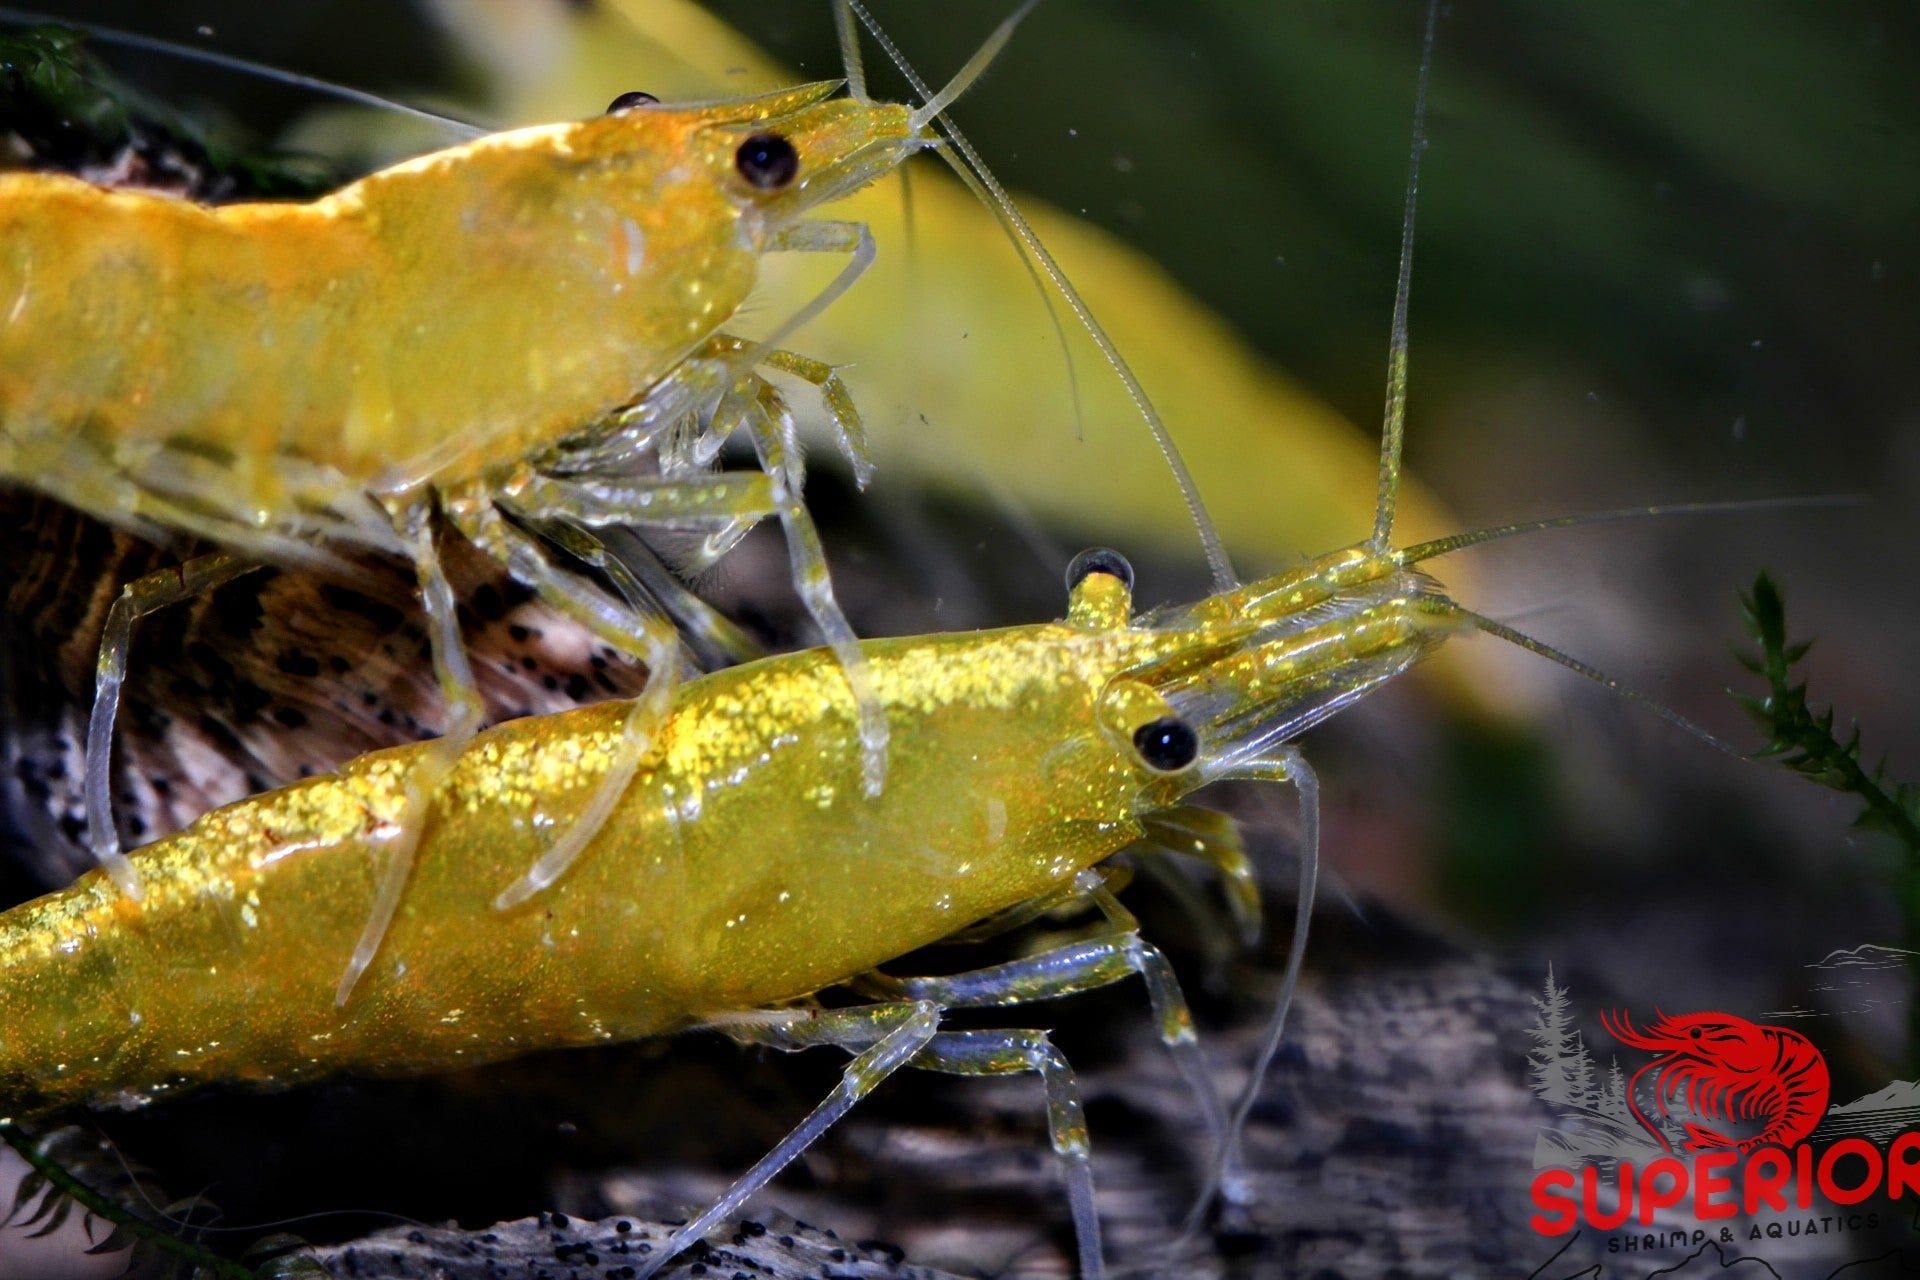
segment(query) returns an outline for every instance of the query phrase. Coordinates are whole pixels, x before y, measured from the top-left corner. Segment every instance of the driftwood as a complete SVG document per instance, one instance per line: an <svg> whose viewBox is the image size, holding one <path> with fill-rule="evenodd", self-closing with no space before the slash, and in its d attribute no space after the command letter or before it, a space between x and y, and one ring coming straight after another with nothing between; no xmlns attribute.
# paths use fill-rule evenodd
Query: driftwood
<svg viewBox="0 0 1920 1280"><path fill-rule="evenodd" d="M314 1256L332 1276L405 1280L565 1280L627 1276L635 1263L649 1256L665 1236L661 1227L624 1218L587 1222L545 1213L478 1232L423 1228L393 1228L354 1242L315 1251ZM731 1237L690 1251L683 1265L665 1274L766 1277L809 1277L842 1280L958 1280L948 1274L904 1263L898 1248L871 1241L852 1245L807 1224L777 1219L743 1221Z"/></svg>

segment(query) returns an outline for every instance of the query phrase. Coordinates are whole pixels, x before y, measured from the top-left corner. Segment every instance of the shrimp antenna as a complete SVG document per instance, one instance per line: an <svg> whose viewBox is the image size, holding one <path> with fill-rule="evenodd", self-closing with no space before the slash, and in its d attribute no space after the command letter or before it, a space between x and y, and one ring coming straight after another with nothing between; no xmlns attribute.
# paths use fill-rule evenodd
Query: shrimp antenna
<svg viewBox="0 0 1920 1280"><path fill-rule="evenodd" d="M1643 518L1719 514L1746 514L1787 510L1836 508L1862 505L1867 500L1854 494L1665 504L1606 510L1506 524L1435 539L1402 549L1398 554L1401 563L1409 566L1459 550L1515 536L1549 530L1628 521Z"/></svg>
<svg viewBox="0 0 1920 1280"><path fill-rule="evenodd" d="M993 213L1042 301L1065 365L1070 399L1073 406L1076 439L1085 438L1078 369L1052 294L1016 230L992 196L973 174L942 154L981 204ZM905 61L903 55L863 9L859 14L924 98L950 106L985 71L1038 0L1029 0L1003 21L938 94L931 94ZM836 21L841 25L843 59L864 78L864 70L853 25L856 7L845 0L835 0ZM914 244L911 219L910 168L899 169L904 210L908 216L908 244ZM917 131L935 116L923 106L909 117Z"/></svg>
<svg viewBox="0 0 1920 1280"><path fill-rule="evenodd" d="M1413 134L1409 159L1397 280L1392 320L1375 523L1371 544L1376 552L1389 551L1401 474L1405 424L1409 349L1408 314L1419 178L1422 156L1427 147L1426 126L1427 99L1439 8L1438 0L1431 0L1428 9L1415 97Z"/></svg>
<svg viewBox="0 0 1920 1280"><path fill-rule="evenodd" d="M1040 0L1025 0L1018 8L999 24L962 67L937 94L929 94L911 70L898 48L881 31L859 0L849 0L851 9L855 11L900 68L923 99L923 104L910 115L910 124L917 131L943 114L978 78L995 61L1025 17L1035 8Z"/></svg>
<svg viewBox="0 0 1920 1280"><path fill-rule="evenodd" d="M1486 616L1467 609L1451 601L1436 598L1424 601L1424 607L1436 613L1457 618L1477 629L1562 666L1643 708L1685 733L1726 754L1742 760L1752 758L1726 741L1675 710L1598 669L1546 643Z"/></svg>
<svg viewBox="0 0 1920 1280"><path fill-rule="evenodd" d="M949 118L942 118L938 122L953 148L940 154L971 188L986 193L1005 227L1014 234L1072 311L1123 384L1175 478L1202 543L1217 590L1227 590L1238 584L1224 547L1192 477L1167 428L1136 376L1072 283L970 143ZM916 123L927 124L951 101L951 86L935 96L859 0L844 0L925 103L912 117ZM1029 0L984 44L981 52L996 51L1011 33L1010 25L1024 15L1037 0ZM981 59L978 53L968 67Z"/></svg>
<svg viewBox="0 0 1920 1280"><path fill-rule="evenodd" d="M100 43L171 56L258 77L363 106L398 113L435 124L465 139L481 136L486 130L470 121L400 102L360 89L229 54L69 17L58 17L0 5L0 20L22 26L43 25L75 30Z"/></svg>
<svg viewBox="0 0 1920 1280"><path fill-rule="evenodd" d="M1426 146L1425 123L1428 86L1436 39L1440 0L1429 0L1415 98L1414 117L1391 336L1375 525L1369 546L1377 556L1391 553L1391 535L1400 478L1406 407L1409 297L1420 162ZM1209 1203L1224 1186L1234 1199L1228 1180L1238 1178L1239 1136L1252 1112L1266 1073L1280 1048L1302 968L1317 867L1318 818L1315 776L1296 755L1289 776L1302 798L1303 860L1295 928L1279 997L1263 1032L1262 1044L1244 1087L1231 1110L1228 1138L1166 1259L1169 1263L1197 1232ZM1475 624L1507 631L1498 624L1436 601ZM1569 666L1626 692L1602 674L1565 657ZM1327 713L1366 691L1356 688L1324 709ZM1547 647L1520 636L1521 646L1540 651Z"/></svg>
<svg viewBox="0 0 1920 1280"><path fill-rule="evenodd" d="M864 62L858 38L858 31L852 11L843 3L836 2L833 7L836 32L842 55L844 76L849 96L862 103L870 101L866 82Z"/></svg>

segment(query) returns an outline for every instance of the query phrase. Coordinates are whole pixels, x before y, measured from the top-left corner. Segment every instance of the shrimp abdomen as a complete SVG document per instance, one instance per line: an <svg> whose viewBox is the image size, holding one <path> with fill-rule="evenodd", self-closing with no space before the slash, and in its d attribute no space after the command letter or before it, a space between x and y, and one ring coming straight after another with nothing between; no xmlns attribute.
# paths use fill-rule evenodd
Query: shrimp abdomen
<svg viewBox="0 0 1920 1280"><path fill-rule="evenodd" d="M43 1106L211 1080L288 1082L340 1070L402 1075L671 1030L726 1010L785 1002L854 975L1020 901L1057 888L1134 837L1128 748L1093 725L1093 705L1112 655L1085 634L1052 626L868 644L879 690L901 744L885 794L864 794L855 703L830 652L813 651L716 674L684 686L658 741L578 868L541 897L503 913L492 902L575 819L621 751L626 703L506 723L480 736L439 781L409 890L378 958L343 1009L333 1002L339 964L360 934L428 745L404 746L362 757L341 771L231 805L135 855L147 892L136 904L99 874L0 917L0 1096Z"/></svg>

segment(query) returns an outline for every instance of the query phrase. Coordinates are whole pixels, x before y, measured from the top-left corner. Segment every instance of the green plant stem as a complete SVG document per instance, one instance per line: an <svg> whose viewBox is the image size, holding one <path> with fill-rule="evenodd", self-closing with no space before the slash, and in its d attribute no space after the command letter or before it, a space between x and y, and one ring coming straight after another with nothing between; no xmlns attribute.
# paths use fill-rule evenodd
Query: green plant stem
<svg viewBox="0 0 1920 1280"><path fill-rule="evenodd" d="M173 1234L169 1229L142 1219L72 1176L66 1169L40 1151L34 1139L11 1120L0 1120L0 1138L58 1191L75 1202L89 1214L109 1222L183 1262L221 1280L254 1280L254 1271Z"/></svg>

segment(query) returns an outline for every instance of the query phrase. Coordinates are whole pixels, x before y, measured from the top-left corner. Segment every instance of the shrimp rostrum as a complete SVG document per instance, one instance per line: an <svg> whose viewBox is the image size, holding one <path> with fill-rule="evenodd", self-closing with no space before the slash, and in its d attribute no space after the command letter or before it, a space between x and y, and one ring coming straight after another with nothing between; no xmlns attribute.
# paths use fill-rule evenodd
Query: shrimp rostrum
<svg viewBox="0 0 1920 1280"><path fill-rule="evenodd" d="M693 566L722 554L757 519L777 515L787 532L796 583L862 710L863 786L881 788L886 726L801 498L802 470L787 411L762 369L816 383L860 479L870 470L858 415L834 369L778 348L778 340L847 287L873 256L865 227L805 215L889 171L927 142L927 120L910 108L831 97L836 85L818 83L743 101L674 108L629 94L599 119L498 133L380 171L317 201L206 206L150 192L107 191L59 174L0 174L0 480L32 487L156 542L198 537L218 550L130 585L112 611L102 646L88 761L89 842L125 892L138 897L142 881L120 852L109 800L108 745L133 624L143 614L267 562L345 575L355 554L389 554L413 563L448 712L443 764L478 730L482 711L435 543L438 523L449 523L603 643L646 662L650 689L628 716L626 773L667 707L680 649L673 621L596 531L615 525L698 534ZM761 255L782 250L849 254L839 277L766 340L749 341L724 331L755 285ZM382 924L405 883L417 822L396 831L387 884L341 987L343 996L378 946ZM591 833L591 812L580 832L510 890L525 897L556 878ZM759 471L712 471L722 443L744 429L760 457ZM570 569L556 546L601 566L605 580Z"/></svg>

